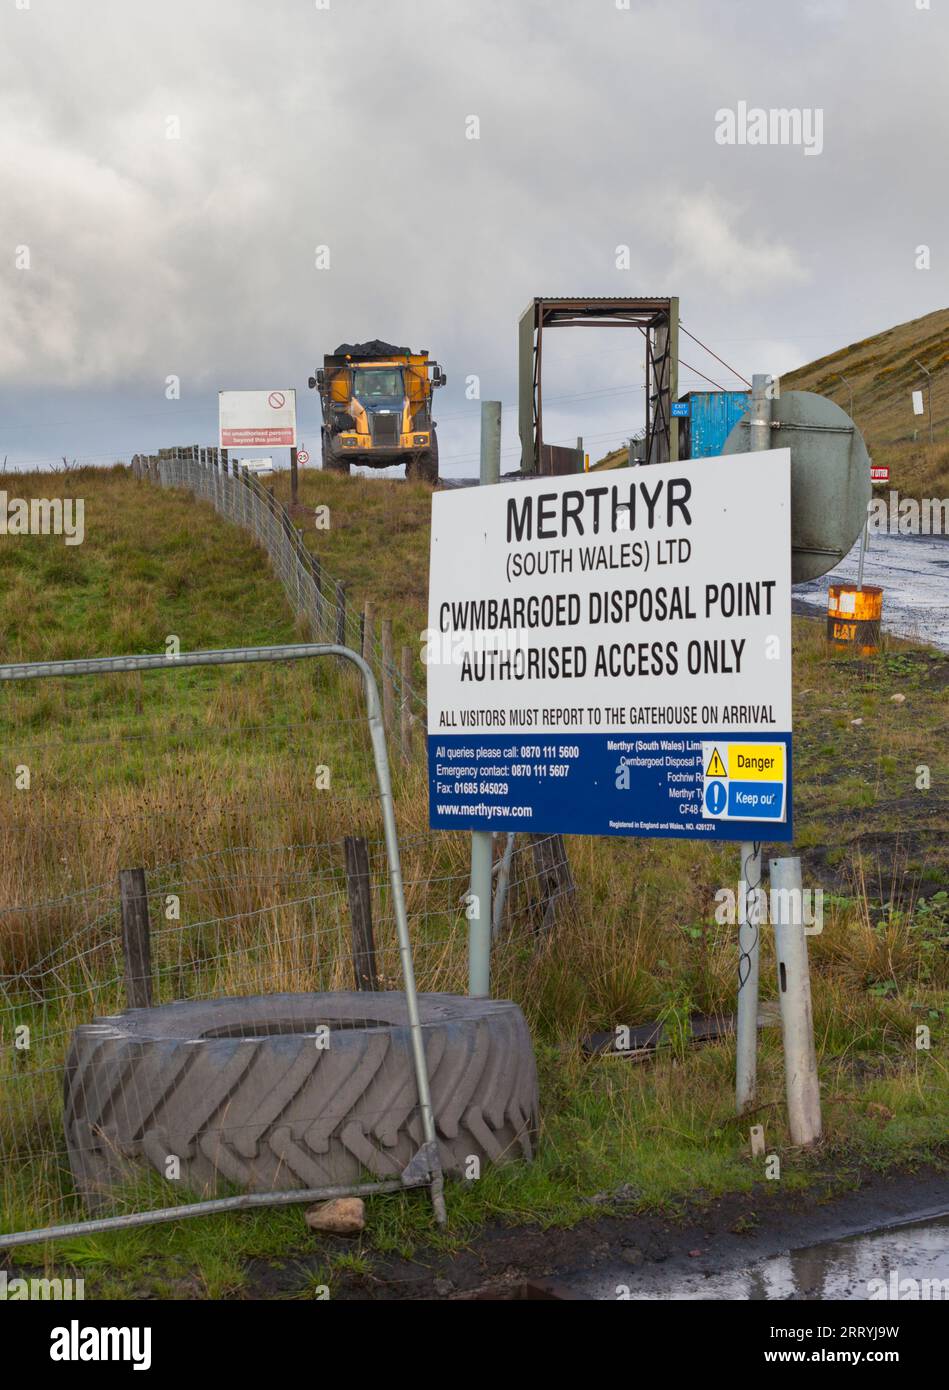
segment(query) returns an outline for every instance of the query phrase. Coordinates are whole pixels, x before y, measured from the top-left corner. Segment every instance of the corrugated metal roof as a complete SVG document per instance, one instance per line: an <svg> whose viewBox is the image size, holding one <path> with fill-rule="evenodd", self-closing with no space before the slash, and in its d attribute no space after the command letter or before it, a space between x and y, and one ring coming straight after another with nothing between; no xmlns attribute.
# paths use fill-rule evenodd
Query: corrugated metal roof
<svg viewBox="0 0 949 1390"><path fill-rule="evenodd" d="M611 303L624 304L647 303L665 303L675 296L548 296L534 296L534 302L579 304L586 303Z"/></svg>

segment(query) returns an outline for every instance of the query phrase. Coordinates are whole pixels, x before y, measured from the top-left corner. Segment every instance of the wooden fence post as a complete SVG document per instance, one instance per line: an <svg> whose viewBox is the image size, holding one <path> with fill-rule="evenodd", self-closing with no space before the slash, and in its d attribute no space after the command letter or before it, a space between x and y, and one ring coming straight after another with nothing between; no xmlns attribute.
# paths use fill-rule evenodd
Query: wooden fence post
<svg viewBox="0 0 949 1390"><path fill-rule="evenodd" d="M153 990L147 889L144 868L119 870L120 901L126 990L129 1007L136 1008L152 1007Z"/></svg>
<svg viewBox="0 0 949 1390"><path fill-rule="evenodd" d="M352 933L352 956L356 990L376 990L378 985L372 917L371 892L367 843L364 837L346 836L344 840L347 885Z"/></svg>
<svg viewBox="0 0 949 1390"><path fill-rule="evenodd" d="M361 654L366 661L372 664L372 651L374 631L373 626L373 610L371 601L366 599L362 617L361 646Z"/></svg>
<svg viewBox="0 0 949 1390"><path fill-rule="evenodd" d="M336 598L336 645L346 646L346 610L345 587L342 582L337 581L335 590Z"/></svg>
<svg viewBox="0 0 949 1390"><path fill-rule="evenodd" d="M543 915L538 931L547 932L552 928L560 915L574 903L576 890L562 834L545 835L536 834L530 836L534 867L542 895Z"/></svg>
<svg viewBox="0 0 949 1390"><path fill-rule="evenodd" d="M391 734L394 722L393 644L392 627L392 620L386 617L382 621L381 661L382 669L383 718L386 732Z"/></svg>
<svg viewBox="0 0 949 1390"><path fill-rule="evenodd" d="M323 628L325 611L322 590L320 559L312 552L307 550L307 559L313 583L314 611L312 617L314 639L318 641L323 640L324 633Z"/></svg>
<svg viewBox="0 0 949 1390"><path fill-rule="evenodd" d="M400 726L401 746L403 759L407 762L412 758L412 712L411 707L412 685L412 652L408 644L401 647L401 681Z"/></svg>

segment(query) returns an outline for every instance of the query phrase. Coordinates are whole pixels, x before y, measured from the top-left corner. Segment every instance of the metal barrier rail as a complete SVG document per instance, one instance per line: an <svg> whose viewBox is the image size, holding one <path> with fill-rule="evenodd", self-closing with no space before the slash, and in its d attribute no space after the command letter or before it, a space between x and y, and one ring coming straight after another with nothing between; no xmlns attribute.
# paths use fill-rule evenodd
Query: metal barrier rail
<svg viewBox="0 0 949 1390"><path fill-rule="evenodd" d="M353 664L362 674L378 790L408 1017L413 1061L424 1143L401 1174L401 1179L342 1189L337 1186L285 1192L250 1193L191 1204L0 1235L0 1249L85 1232L109 1230L177 1219L182 1216L348 1195L391 1191L414 1186L429 1186L436 1219L442 1225L446 1219L443 1176L437 1142L408 925L388 757L381 704L375 677L369 664L358 653L342 644L309 643L264 647L237 648L181 653L175 657L154 654L0 665L0 681L23 681L50 678L178 669L335 656Z"/></svg>

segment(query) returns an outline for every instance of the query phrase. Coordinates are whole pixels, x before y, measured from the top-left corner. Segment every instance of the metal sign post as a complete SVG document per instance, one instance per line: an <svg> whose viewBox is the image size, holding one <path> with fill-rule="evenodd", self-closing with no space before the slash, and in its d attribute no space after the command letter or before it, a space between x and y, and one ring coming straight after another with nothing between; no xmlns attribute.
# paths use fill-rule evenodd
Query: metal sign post
<svg viewBox="0 0 949 1390"><path fill-rule="evenodd" d="M860 592L863 588L863 580L865 556L868 545L868 528L869 516L868 516L861 534L861 541L858 565L858 570L857 587Z"/></svg>
<svg viewBox="0 0 949 1390"><path fill-rule="evenodd" d="M490 994L490 957L492 934L493 831L472 831L470 888L468 905L469 929L469 996L487 998ZM481 412L480 485L498 484L500 477L501 421L501 402L483 401Z"/></svg>
<svg viewBox="0 0 949 1390"><path fill-rule="evenodd" d="M918 360L914 359L914 362L926 376L927 380L926 386L927 398L927 410L929 422L929 441L931 445L934 441L933 424L931 394L931 387L932 373L921 364Z"/></svg>
<svg viewBox="0 0 949 1390"><path fill-rule="evenodd" d="M761 841L744 841L740 847L738 935L739 955L736 1033L736 1106L739 1113L753 1104L756 1096L757 1024L759 985L761 862ZM770 450L771 402L767 389L770 378L763 374L754 374L752 381L752 397L750 405L749 451L758 452Z"/></svg>
<svg viewBox="0 0 949 1390"><path fill-rule="evenodd" d="M806 941L803 918L803 896L800 858L771 859L769 867L773 906L772 912L785 1063L788 1120L791 1142L796 1145L811 1145L820 1139L822 1131L821 1111Z"/></svg>

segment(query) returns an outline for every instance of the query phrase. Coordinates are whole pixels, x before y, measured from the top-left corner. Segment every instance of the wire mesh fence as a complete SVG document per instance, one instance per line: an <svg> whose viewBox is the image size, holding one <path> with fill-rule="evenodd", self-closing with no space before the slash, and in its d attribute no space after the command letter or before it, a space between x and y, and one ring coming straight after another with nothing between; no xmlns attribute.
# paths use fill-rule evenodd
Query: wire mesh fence
<svg viewBox="0 0 949 1390"><path fill-rule="evenodd" d="M227 449L194 445L160 450L157 455L134 455L131 462L133 475L164 487L183 487L212 505L222 517L242 527L264 548L295 614L307 624L315 641L334 641L361 653L373 667L384 691L390 687L403 724L409 715L417 721L425 712L424 694L415 687L380 630L366 630L364 616L348 601L344 585L328 571L316 554L309 549L287 509L257 475L230 457Z"/></svg>

